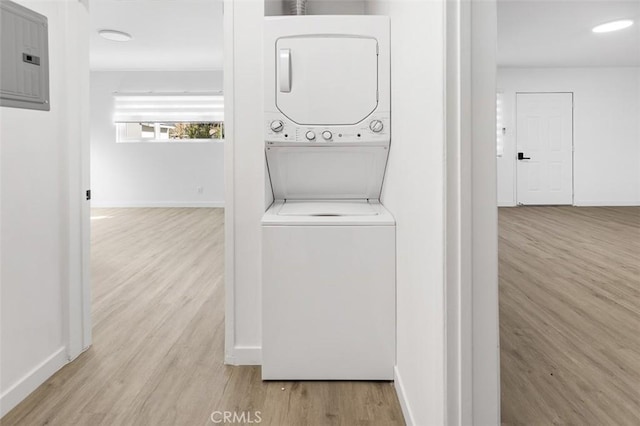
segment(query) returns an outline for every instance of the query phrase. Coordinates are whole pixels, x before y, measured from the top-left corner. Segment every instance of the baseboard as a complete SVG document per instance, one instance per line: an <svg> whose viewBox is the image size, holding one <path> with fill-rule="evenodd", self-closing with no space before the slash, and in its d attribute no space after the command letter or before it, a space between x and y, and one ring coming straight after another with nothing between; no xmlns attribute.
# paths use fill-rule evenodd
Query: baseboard
<svg viewBox="0 0 640 426"><path fill-rule="evenodd" d="M231 354L225 354L225 364L230 365L262 365L261 347L257 346L237 346L233 348L233 349Z"/></svg>
<svg viewBox="0 0 640 426"><path fill-rule="evenodd" d="M57 350L41 363L14 384L0 396L0 419L23 400L31 393L68 362L65 347L62 347Z"/></svg>
<svg viewBox="0 0 640 426"><path fill-rule="evenodd" d="M416 425L414 418L412 414L412 411L406 398L406 393L404 389L403 382L397 367L396 365L394 368L394 385L399 402L401 407L405 422L406 426L412 426Z"/></svg>
<svg viewBox="0 0 640 426"><path fill-rule="evenodd" d="M573 206L580 207L612 207L635 206L640 206L640 201L575 201ZM498 202L497 205L499 207L517 207L516 204Z"/></svg>
<svg viewBox="0 0 640 426"><path fill-rule="evenodd" d="M630 206L640 206L640 201L575 201L573 206L584 207L609 207Z"/></svg>
<svg viewBox="0 0 640 426"><path fill-rule="evenodd" d="M93 208L171 208L175 207L182 208L224 208L224 202L220 201L212 202L106 202L92 201L91 206Z"/></svg>

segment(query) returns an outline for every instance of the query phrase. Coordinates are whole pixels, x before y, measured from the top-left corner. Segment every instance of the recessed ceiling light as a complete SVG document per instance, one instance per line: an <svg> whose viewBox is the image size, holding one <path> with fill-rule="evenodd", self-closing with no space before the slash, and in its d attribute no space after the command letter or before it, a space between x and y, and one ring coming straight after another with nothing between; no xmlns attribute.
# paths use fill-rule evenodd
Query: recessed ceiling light
<svg viewBox="0 0 640 426"><path fill-rule="evenodd" d="M596 26L591 30L595 33L603 33L621 30L629 27L633 25L633 21L626 19L624 20L619 20L606 23Z"/></svg>
<svg viewBox="0 0 640 426"><path fill-rule="evenodd" d="M106 29L98 31L99 35L108 40L122 42L130 41L133 37L129 34L125 32L115 30Z"/></svg>

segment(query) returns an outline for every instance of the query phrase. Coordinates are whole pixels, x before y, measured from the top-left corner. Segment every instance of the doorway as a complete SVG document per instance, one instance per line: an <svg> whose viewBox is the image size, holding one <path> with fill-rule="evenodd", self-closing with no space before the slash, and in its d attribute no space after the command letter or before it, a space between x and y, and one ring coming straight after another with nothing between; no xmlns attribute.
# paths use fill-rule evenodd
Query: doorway
<svg viewBox="0 0 640 426"><path fill-rule="evenodd" d="M498 114L503 113L504 121L498 120L497 163L498 218L501 421L506 424L634 424L638 422L637 375L629 380L631 354L638 354L636 334L640 323L637 315L629 314L640 302L636 294L628 290L637 286L640 269L628 246L637 244L640 226L638 163L639 154L637 117L640 110L640 56L627 53L640 51L640 31L628 28L609 34L595 31L602 22L639 17L640 4L633 2L502 2L498 2L498 57L497 66Z"/></svg>
<svg viewBox="0 0 640 426"><path fill-rule="evenodd" d="M518 205L571 205L573 201L573 93L516 93L516 188Z"/></svg>

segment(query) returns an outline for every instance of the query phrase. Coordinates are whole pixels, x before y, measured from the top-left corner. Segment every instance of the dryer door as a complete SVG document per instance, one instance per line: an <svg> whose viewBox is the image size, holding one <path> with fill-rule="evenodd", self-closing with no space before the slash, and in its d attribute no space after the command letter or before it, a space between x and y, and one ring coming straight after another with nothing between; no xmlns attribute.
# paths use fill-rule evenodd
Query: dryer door
<svg viewBox="0 0 640 426"><path fill-rule="evenodd" d="M291 120L300 125L351 125L361 122L376 109L378 102L378 44L374 38L347 36L312 35L280 38L276 43L276 103L279 110Z"/></svg>

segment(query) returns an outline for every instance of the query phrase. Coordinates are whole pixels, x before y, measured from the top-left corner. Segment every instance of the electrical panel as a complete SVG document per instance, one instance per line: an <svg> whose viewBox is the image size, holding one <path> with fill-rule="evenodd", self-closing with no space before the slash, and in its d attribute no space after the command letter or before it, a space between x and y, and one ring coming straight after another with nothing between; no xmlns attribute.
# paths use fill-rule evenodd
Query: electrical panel
<svg viewBox="0 0 640 426"><path fill-rule="evenodd" d="M49 96L48 22L46 17L9 0L0 0L0 106L50 111Z"/></svg>

